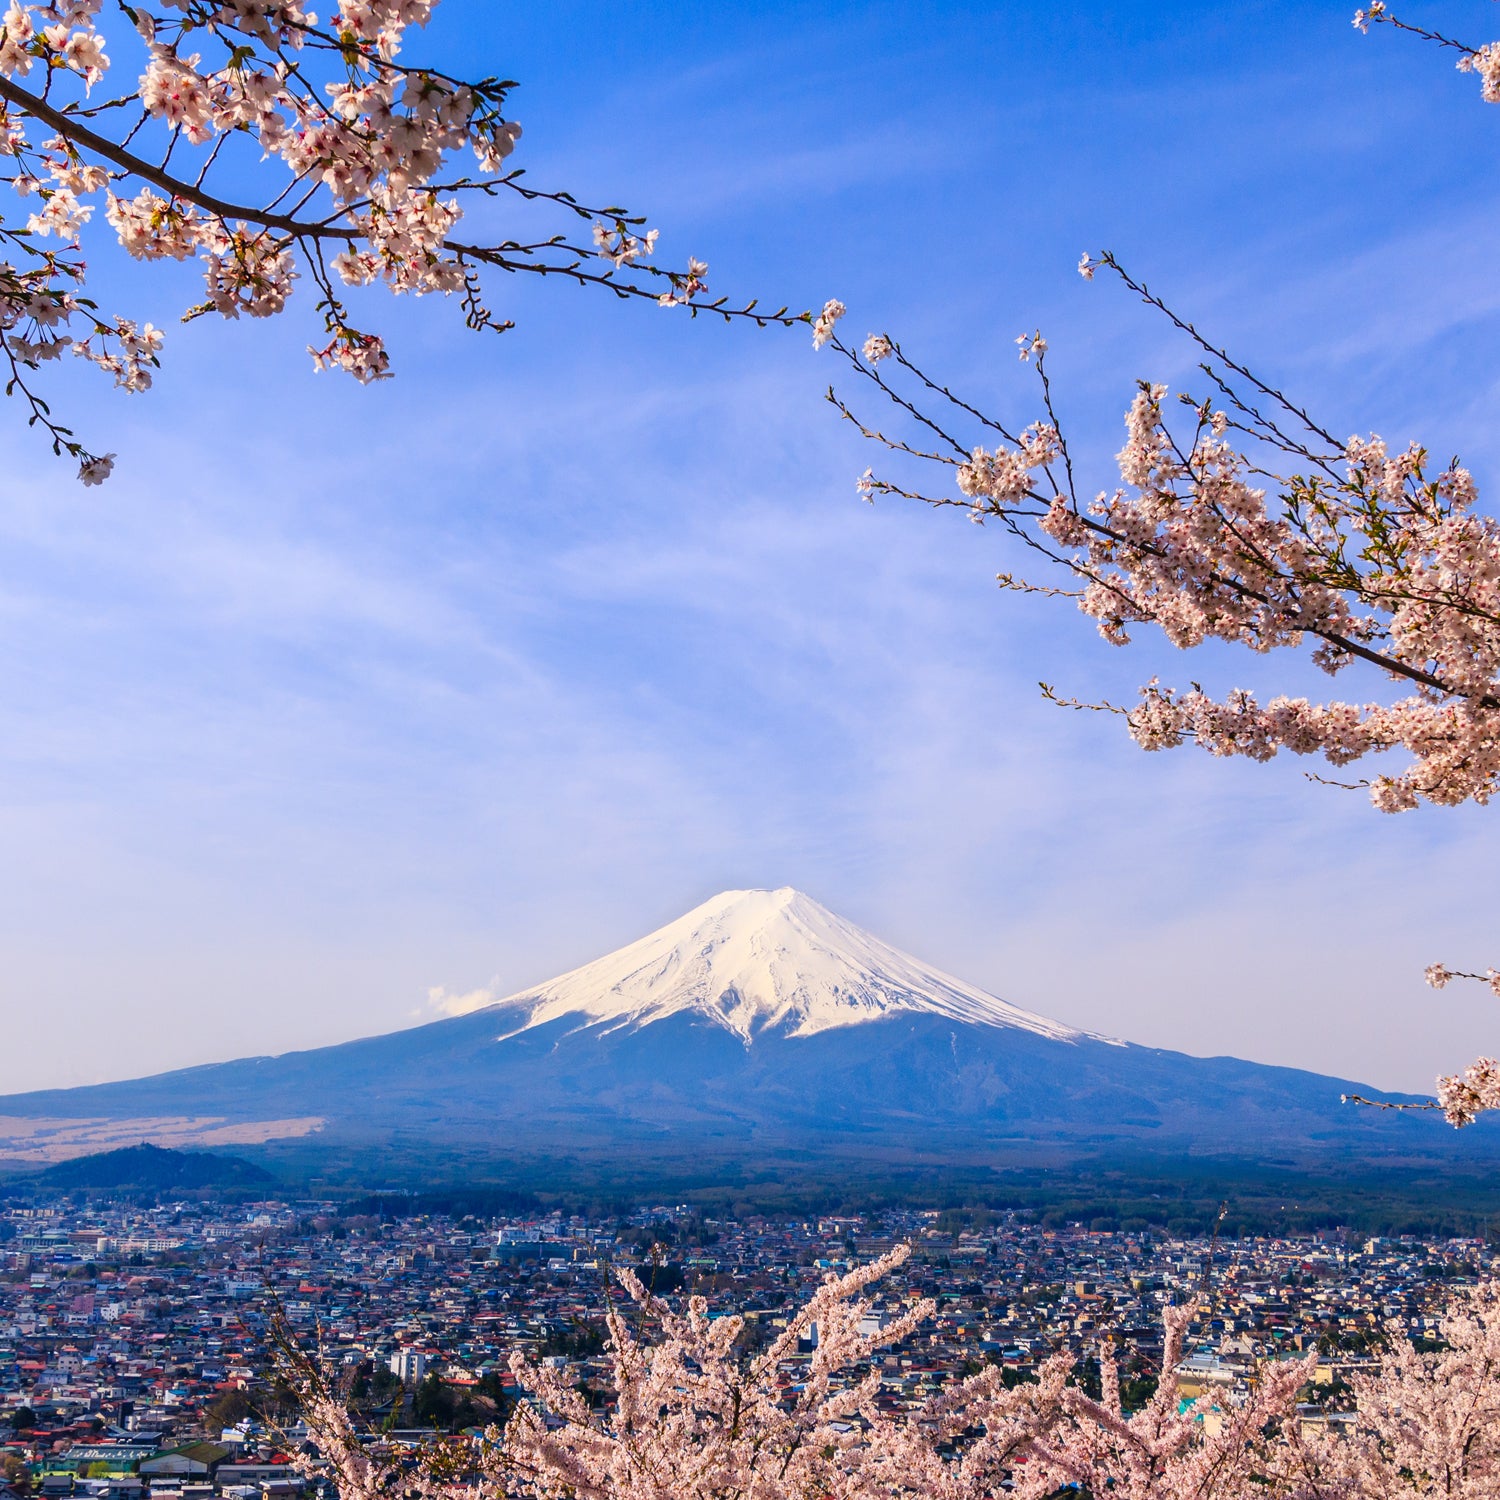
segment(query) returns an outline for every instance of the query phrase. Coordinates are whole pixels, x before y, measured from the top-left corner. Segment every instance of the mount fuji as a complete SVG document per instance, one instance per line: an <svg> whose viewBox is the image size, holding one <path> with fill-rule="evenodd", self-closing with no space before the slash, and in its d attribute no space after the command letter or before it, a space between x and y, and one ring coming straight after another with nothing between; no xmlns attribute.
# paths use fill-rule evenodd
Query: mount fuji
<svg viewBox="0 0 1500 1500"><path fill-rule="evenodd" d="M1328 1159L1330 1151L1358 1158L1454 1159L1454 1133L1431 1116L1379 1113L1341 1105L1342 1093L1377 1094L1364 1084L1228 1058L1198 1058L1088 1033L1016 1006L908 956L792 889L727 891L635 942L548 982L409 1030L304 1052L245 1059L124 1082L0 1098L0 1159L41 1160L26 1149L45 1135L54 1156L72 1141L163 1139L172 1144L270 1142L276 1152L452 1151L607 1160L741 1156L987 1162L1111 1151L1165 1158ZM1489 1132L1464 1132L1461 1155L1495 1155Z"/></svg>
<svg viewBox="0 0 1500 1500"><path fill-rule="evenodd" d="M525 1029L572 1017L606 1035L687 1014L724 1027L750 1046L761 1033L800 1038L905 1013L943 1016L962 1024L1014 1028L1069 1042L1083 1033L1009 1004L914 959L837 916L798 890L784 888L725 892L634 943L535 988L496 1002L496 1009L519 1008L527 1013Z"/></svg>

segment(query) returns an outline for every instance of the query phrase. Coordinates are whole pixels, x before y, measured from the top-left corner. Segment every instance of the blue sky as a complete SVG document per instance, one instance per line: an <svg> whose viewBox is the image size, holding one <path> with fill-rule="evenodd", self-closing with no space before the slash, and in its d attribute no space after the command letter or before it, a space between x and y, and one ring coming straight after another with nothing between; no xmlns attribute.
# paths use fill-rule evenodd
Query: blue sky
<svg viewBox="0 0 1500 1500"><path fill-rule="evenodd" d="M859 503L852 482L871 458L819 398L837 367L805 334L721 328L552 286L494 285L491 301L520 324L501 340L468 335L451 305L373 302L399 375L370 390L310 370L311 296L268 325L172 324L196 290L191 271L117 267L97 253L102 301L172 326L157 389L130 400L69 369L57 400L120 466L104 489L82 489L14 419L0 429L0 835L1 1089L77 1083L384 1031L428 1017L428 990L514 989L596 956L728 886L793 884L899 945L1017 1003L1138 1041L1292 1063L1411 1089L1497 1043L1493 1001L1421 986L1424 963L1500 964L1491 811L1376 816L1360 798L1310 785L1293 759L1262 767L1135 752L1114 724L1048 707L1035 682L1122 698L1153 673L1275 690L1279 664L1224 656L1183 660L1154 640L1112 652L1067 605L1001 595L1002 540L956 517ZM855 336L880 329L1016 422L1034 414L1013 338L1040 325L1090 487L1105 486L1135 377L1186 380L1192 352L1116 288L1075 275L1079 252L1107 247L1341 431L1371 430L1463 455L1490 493L1497 475L1493 160L1500 115L1442 55L1387 33L1359 37L1345 5L726 6L702 13L589 3L508 8L444 0L425 43L441 61L519 78L520 160L539 181L648 212L663 260L707 259L713 290L814 307L841 296ZM1490 7L1414 6L1458 29L1486 41Z"/></svg>

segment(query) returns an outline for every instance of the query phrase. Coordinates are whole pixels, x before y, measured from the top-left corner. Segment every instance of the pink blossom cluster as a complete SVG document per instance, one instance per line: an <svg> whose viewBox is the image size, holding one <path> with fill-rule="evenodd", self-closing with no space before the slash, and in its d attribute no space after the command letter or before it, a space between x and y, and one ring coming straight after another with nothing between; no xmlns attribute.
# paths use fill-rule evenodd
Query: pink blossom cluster
<svg viewBox="0 0 1500 1500"><path fill-rule="evenodd" d="M1374 1367L1351 1378L1354 1411L1348 1424L1304 1427L1296 1405L1318 1356L1263 1362L1243 1398L1221 1391L1183 1402L1175 1378L1200 1307L1193 1303L1165 1307L1162 1370L1153 1396L1137 1411L1126 1410L1111 1344L1098 1346L1101 1394L1092 1398L1074 1381L1074 1356L1061 1351L1042 1362L1035 1380L1008 1389L998 1367L953 1380L916 1411L892 1415L875 1401L881 1382L870 1355L916 1334L932 1307L916 1302L878 1335L861 1334L865 1288L906 1255L902 1250L822 1286L764 1353L741 1351L742 1319L712 1316L703 1297L688 1297L680 1307L654 1296L629 1272L621 1278L630 1303L605 1308L615 1400L610 1413L593 1410L562 1374L513 1355L510 1365L527 1393L504 1429L490 1428L477 1448L429 1447L416 1461L386 1457L364 1437L316 1361L288 1344L284 1364L311 1434L344 1500L522 1500L910 1500L987 1500L1003 1492L1022 1500L1047 1500L1062 1493L1149 1500L1394 1500L1399 1495L1491 1500L1500 1490L1500 1289L1489 1283L1452 1304L1441 1326L1442 1352L1419 1353L1393 1323ZM815 1323L819 1339L809 1362L797 1349Z"/></svg>
<svg viewBox="0 0 1500 1500"><path fill-rule="evenodd" d="M1460 71L1477 73L1480 79L1482 97L1485 102L1500 103L1500 42L1493 42L1478 48L1473 52L1461 58L1457 64Z"/></svg>
<svg viewBox="0 0 1500 1500"><path fill-rule="evenodd" d="M833 339L836 325L841 318L845 316L847 310L844 304L836 299L828 299L813 325L813 348L821 348Z"/></svg>
<svg viewBox="0 0 1500 1500"><path fill-rule="evenodd" d="M1175 690L1153 676L1129 710L1052 696L1064 704L1120 712L1139 746L1158 751L1193 741L1214 755L1269 760L1281 751L1320 756L1337 769L1371 756L1380 768L1359 783L1382 812L1489 802L1500 784L1500 521L1479 511L1474 478L1455 461L1438 469L1418 443L1394 451L1377 437L1339 439L1293 401L1206 337L1108 254L1084 253L1076 267L1086 281L1106 269L1197 347L1214 400L1182 399L1195 418L1191 432L1171 429L1163 414L1166 386L1142 381L1126 415L1126 443L1116 456L1119 485L1082 497L1056 414L1041 332L1018 338L1021 359L1035 362L1046 417L1021 436L900 356L898 390L870 350L897 348L884 334L866 341L863 360L826 325L820 331L915 429L915 437L873 426L830 389L839 413L904 464L910 459L950 469L958 496L866 469L855 486L866 501L880 494L967 508L974 520L994 519L1029 550L1070 571L1080 586L1067 590L1010 573L998 575L1005 588L1074 597L1110 644L1126 645L1141 624L1153 624L1180 650L1215 641L1241 646L1263 658L1276 649L1303 649L1312 665L1331 676L1357 665L1372 670L1383 693L1316 701L1298 692ZM1372 0L1353 17L1361 33L1382 25L1459 53L1458 68L1479 75L1484 100L1500 103L1500 41L1476 47L1394 15L1385 0ZM1467 1071L1440 1079L1438 1105L1456 1126L1500 1105L1500 1067L1483 1057ZM1434 964L1427 977L1438 988L1455 976L1484 982L1500 998L1500 971L1463 975ZM963 435L975 423L1005 439L991 451Z"/></svg>
<svg viewBox="0 0 1500 1500"><path fill-rule="evenodd" d="M1057 430L1049 424L1037 423L1022 432L1016 445L1011 448L1001 445L988 452L981 446L973 449L967 461L957 466L955 480L960 493L977 503L971 513L979 520L990 508L1016 505L1032 492L1035 471L1045 468L1057 459L1059 451Z"/></svg>
<svg viewBox="0 0 1500 1500"><path fill-rule="evenodd" d="M154 174L83 165L78 140L64 132L39 153L27 152L22 132L12 154L32 169L13 178L13 187L43 198L27 227L74 243L93 209L85 199L103 190L107 220L130 255L143 260L202 258L207 294L202 310L263 317L282 311L294 281L292 247L300 242L317 256L329 244L328 265L346 285L382 279L397 292L460 291L464 266L448 240L461 212L456 198L443 196L429 185L454 150L469 146L483 171L496 171L514 147L520 128L501 114L502 95L398 62L407 30L428 21L432 6L404 0L339 0L332 31L319 32L316 17L292 0L242 0L221 6L200 0L165 0L160 9L132 12L145 57L135 96L145 120L158 122L191 146L219 148L241 134L284 167L302 207L317 189L327 190L329 207L303 226L274 206L255 224L219 211L190 192L166 193L149 184L127 198L109 190L113 178ZM108 69L96 0L36 5L14 2L5 15L0 74L21 80L36 69L69 68L91 89ZM310 51L333 50L342 64L320 93L308 76ZM349 332L335 299L329 298L330 332ZM188 47L193 40L219 55L213 64ZM10 116L16 129L25 106Z"/></svg>
<svg viewBox="0 0 1500 1500"><path fill-rule="evenodd" d="M163 335L149 323L139 326L129 319L119 318L107 332L110 336L107 341L101 340L98 349L93 347L94 340L87 338L77 343L76 352L88 358L114 377L117 385L131 392L148 390L152 383L152 370L158 363L157 356L163 344Z"/></svg>
<svg viewBox="0 0 1500 1500"><path fill-rule="evenodd" d="M1407 769L1370 780L1372 802L1383 811L1490 800L1500 773L1500 523L1474 512L1475 490L1470 473L1454 464L1430 476L1425 451L1414 445L1393 456L1379 439L1350 438L1341 455L1342 471L1293 478L1276 494L1251 481L1251 461L1216 432L1221 416L1201 413L1195 441L1181 446L1161 418L1162 386L1141 389L1127 416L1127 442L1117 458L1123 486L1082 508L1053 503L1039 526L1063 546L1080 547L1069 563L1087 582L1079 601L1111 643L1127 643L1132 625L1150 621L1181 649L1215 637L1262 653L1314 639L1312 661L1332 675L1360 656L1413 690L1393 703L1314 702L1281 694L1264 703L1243 689L1217 700L1197 689L1179 695L1152 682L1130 717L1131 732L1145 749L1162 749L1192 738L1213 754L1267 759L1281 749L1324 756L1335 767L1398 746L1413 757Z"/></svg>
<svg viewBox="0 0 1500 1500"><path fill-rule="evenodd" d="M95 124L104 111L80 106L110 68L97 0L12 1L0 22L0 154L9 159L11 189L30 201L25 244L0 229L0 239L31 256L32 266L0 261L0 339L14 369L33 369L65 347L96 362L130 392L147 388L162 340L159 331L83 313L81 237L102 193L106 220L128 254L145 261L201 259L207 295L194 312L267 317L283 311L296 279L294 247L314 258L331 344L314 356L368 380L388 363L380 339L351 328L328 276L355 285L382 278L394 291L464 291L466 273L449 239L461 210L428 185L452 152L468 145L484 171L496 171L514 146L520 128L502 116L503 88L466 85L398 61L406 31L427 21L432 6L410 0L339 0L331 31L293 0L173 0L128 11L144 58L138 84L108 106L139 111L121 138L101 135ZM287 175L269 207L229 213L204 184L223 148L249 140ZM75 453L85 482L99 482L109 468L49 420L55 447ZM167 170L178 144L208 149L207 162L175 176ZM320 91L312 63L327 53L338 60ZM68 74L78 78L81 97L68 101L55 84ZM78 341L57 329L82 317L93 327ZM45 122L54 134L33 145L28 125ZM46 236L64 243L63 252L37 251ZM33 73L45 76L39 95L24 85ZM114 184L135 178L132 192L116 193ZM160 140L159 166L145 143Z"/></svg>
<svg viewBox="0 0 1500 1500"><path fill-rule="evenodd" d="M668 273L672 284L670 290L662 292L658 298L659 305L666 307L691 304L693 298L706 289L707 264L690 256L686 274Z"/></svg>
<svg viewBox="0 0 1500 1500"><path fill-rule="evenodd" d="M1446 1118L1458 1128L1470 1124L1483 1112L1500 1108L1500 1062L1488 1057L1479 1057L1461 1073L1439 1077L1437 1085L1437 1101Z"/></svg>

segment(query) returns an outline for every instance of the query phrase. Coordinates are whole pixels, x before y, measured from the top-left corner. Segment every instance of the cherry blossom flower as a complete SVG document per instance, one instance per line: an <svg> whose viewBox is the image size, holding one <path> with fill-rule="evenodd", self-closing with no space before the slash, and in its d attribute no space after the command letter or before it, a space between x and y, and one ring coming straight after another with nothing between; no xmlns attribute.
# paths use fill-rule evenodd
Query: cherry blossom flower
<svg viewBox="0 0 1500 1500"><path fill-rule="evenodd" d="M846 305L835 299L830 299L825 304L814 325L813 332L813 348L820 348L827 344L833 337L836 324L846 313Z"/></svg>
<svg viewBox="0 0 1500 1500"><path fill-rule="evenodd" d="M1014 341L1018 346L1019 359L1023 362L1029 362L1035 357L1039 357L1045 353L1048 347L1039 330L1029 335L1018 336Z"/></svg>
<svg viewBox="0 0 1500 1500"><path fill-rule="evenodd" d="M1487 44L1478 48L1473 53L1461 58L1456 65L1460 71L1477 73L1480 77L1482 98L1488 103L1500 103L1500 42Z"/></svg>

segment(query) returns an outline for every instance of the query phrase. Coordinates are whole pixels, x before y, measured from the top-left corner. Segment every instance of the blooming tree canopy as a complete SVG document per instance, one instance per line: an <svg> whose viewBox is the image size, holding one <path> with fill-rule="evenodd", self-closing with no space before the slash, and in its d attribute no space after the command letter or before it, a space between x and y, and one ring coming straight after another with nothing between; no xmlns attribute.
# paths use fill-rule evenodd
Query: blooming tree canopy
<svg viewBox="0 0 1500 1500"><path fill-rule="evenodd" d="M1008 1387L998 1366L952 1381L916 1409L894 1412L877 1402L883 1379L873 1356L920 1332L933 1306L917 1301L876 1334L864 1335L865 1290L910 1254L904 1248L824 1283L764 1351L741 1349L742 1318L711 1315L703 1297L684 1297L681 1308L651 1294L630 1271L620 1273L628 1304L607 1308L610 1407L597 1411L559 1372L514 1355L510 1364L525 1395L503 1428L490 1427L479 1442L433 1443L415 1457L387 1452L353 1418L339 1389L317 1361L285 1339L283 1372L296 1393L319 1459L302 1463L312 1473L327 1467L343 1500L906 1500L987 1500L1000 1493L1040 1500L1066 1493L1139 1500L1391 1500L1398 1496L1490 1500L1500 1486L1500 1291L1488 1284L1453 1304L1442 1327L1443 1351L1419 1354L1394 1322L1373 1368L1351 1378L1357 1405L1342 1436L1303 1428L1296 1405L1318 1357L1263 1361L1243 1398L1216 1391L1188 1401L1179 1396L1176 1375L1201 1308L1195 1300L1163 1308L1163 1352L1155 1392L1138 1411L1126 1410L1109 1342L1099 1346L1100 1394L1092 1398L1075 1380L1075 1357L1060 1351L1043 1360L1034 1379ZM799 1357L799 1344L816 1325L816 1349Z"/></svg>
<svg viewBox="0 0 1500 1500"><path fill-rule="evenodd" d="M1074 598L1110 645L1125 646L1147 624L1184 650L1217 639L1264 654L1301 650L1322 673L1363 678L1358 694L1315 701L1294 691L1263 698L1243 688L1217 698L1195 684L1182 690L1150 679L1134 705L1086 704L1045 691L1067 706L1119 713L1140 747L1154 752L1192 742L1214 755L1267 760L1283 751L1320 756L1336 771L1377 756L1380 768L1355 782L1382 812L1489 802L1500 787L1500 523L1479 509L1475 480L1456 460L1440 464L1418 442L1396 449L1375 435L1344 438L1202 334L1108 253L1081 257L1080 274L1114 276L1198 345L1205 389L1178 395L1174 420L1165 385L1141 380L1125 416L1126 437L1110 487L1093 491L1077 475L1046 367L1047 343L1038 331L1018 338L1020 359L1033 365L1040 386L1031 423L1001 421L927 374L885 333L847 344L836 329L845 307L830 301L814 325L814 345L832 347L849 362L863 391L894 407L896 426L877 425L831 388L828 399L891 457L891 472L866 471L857 485L865 499L887 494L965 510L976 523L1000 526L1036 560L1073 576L1074 587L1060 587L1038 572L1001 574L1007 588ZM1475 47L1406 23L1377 3L1354 18L1360 31L1383 23L1458 52L1458 69L1479 75L1483 100L1500 103L1500 42ZM1439 1104L1456 1126L1500 1104L1500 1063L1483 1057L1467 1073L1439 1080ZM1430 984L1461 976L1486 982L1500 997L1500 976L1433 967ZM944 475L947 487L931 486L923 470Z"/></svg>
<svg viewBox="0 0 1500 1500"><path fill-rule="evenodd" d="M379 283L397 293L453 295L469 328L502 331L513 325L490 308L482 279L487 271L552 276L628 298L784 325L807 317L708 298L703 261L672 270L651 264L657 233L619 206L590 207L564 191L531 186L511 161L521 131L506 107L515 84L497 76L465 80L406 58L409 33L427 24L438 0L333 0L324 20L297 0L59 0L46 4L11 0L0 14L0 170L20 203L17 215L0 215L0 353L9 369L6 388L91 484L108 476L114 455L95 455L53 415L34 383L42 365L69 352L93 362L131 393L148 388L164 342L160 329L99 308L86 294L85 238L106 229L130 257L145 261L199 261L205 294L184 316L270 317L283 311L298 278L311 281L323 327L312 359L368 383L391 373L383 338L351 321L345 289ZM464 206L495 199L514 212L515 225L496 241L464 234Z"/></svg>

